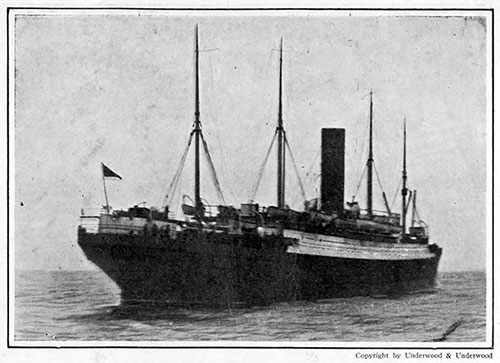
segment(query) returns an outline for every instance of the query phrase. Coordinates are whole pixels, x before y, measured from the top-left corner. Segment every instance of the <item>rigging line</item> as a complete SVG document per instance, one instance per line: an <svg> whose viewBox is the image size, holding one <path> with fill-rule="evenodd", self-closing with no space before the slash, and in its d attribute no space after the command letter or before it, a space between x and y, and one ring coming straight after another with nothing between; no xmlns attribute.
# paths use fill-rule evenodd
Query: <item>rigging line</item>
<svg viewBox="0 0 500 363"><path fill-rule="evenodd" d="M183 215L182 210L183 196L179 193L174 192L174 194L172 194L172 205L176 205L176 209L171 211L174 213L174 216L180 216L182 213ZM178 183L176 186L176 190L182 190L183 186L183 182L182 178L179 178Z"/></svg>
<svg viewBox="0 0 500 363"><path fill-rule="evenodd" d="M298 181L301 191L304 202L306 200L306 196L304 188L301 180L300 177L297 166L294 159L292 151L285 133L284 136L285 145L286 145L290 155L290 158L294 167L294 168Z"/></svg>
<svg viewBox="0 0 500 363"><path fill-rule="evenodd" d="M209 151L208 146L204 137L202 133L200 134L202 141L204 150L209 164L211 175L219 197L222 202L223 206L224 205L226 204L224 198L217 176L211 157Z"/></svg>
<svg viewBox="0 0 500 363"><path fill-rule="evenodd" d="M375 172L377 179L378 184L382 192L384 193L384 190L380 181L380 179L377 168L376 167L375 163L373 160L373 164L375 171Z"/></svg>
<svg viewBox="0 0 500 363"><path fill-rule="evenodd" d="M176 181L174 185L171 193L169 197L168 202L169 205L172 204L173 201L175 196L176 196L177 190L180 189L179 186L181 184L181 180L180 176L179 176Z"/></svg>
<svg viewBox="0 0 500 363"><path fill-rule="evenodd" d="M175 191L175 187L178 183L180 176L181 178L183 168L185 163L192 139L192 134L190 134L190 135L187 146L182 156L181 157L179 165L174 176L172 183Z"/></svg>
<svg viewBox="0 0 500 363"><path fill-rule="evenodd" d="M313 169L316 163L316 161L319 156L321 152L319 149L304 179L304 185L314 189L314 190L318 190L315 186L315 185L317 178L321 176L321 171L319 171L319 174L312 173L312 169ZM313 194L317 194L316 192Z"/></svg>
<svg viewBox="0 0 500 363"><path fill-rule="evenodd" d="M174 203L173 202L173 201L178 189L179 189L179 186L181 178L179 177L177 177L174 184L173 185L169 195L166 196L166 202L165 204L169 206Z"/></svg>
<svg viewBox="0 0 500 363"><path fill-rule="evenodd" d="M358 147L359 143L357 139L355 149L356 150L355 154L357 154L357 158L353 155L349 155L347 158L347 162L351 165L358 165L362 164L361 160L365 160L369 159L367 154L365 158L365 153L368 151L365 148L366 139L368 139L368 135L370 127L369 122L367 122L365 128L363 136L361 139L361 144L359 148ZM364 162L364 168L354 196L357 196L360 188L360 184L362 181L366 171L367 167L367 162ZM359 149L359 155L357 152ZM357 161L353 160L357 159Z"/></svg>
<svg viewBox="0 0 500 363"><path fill-rule="evenodd" d="M182 156L180 162L173 179L169 187L167 194L164 199L167 203L169 202L171 197L174 193L175 189L173 189L178 183L178 179L180 179L180 176L182 172L185 162L193 137L194 133L194 132L195 131L191 132L189 138L188 143Z"/></svg>
<svg viewBox="0 0 500 363"><path fill-rule="evenodd" d="M319 156L321 152L321 149L318 149L318 150L311 165L311 166L306 174L306 178L305 183L307 179L309 177L312 170L315 165L316 161Z"/></svg>
<svg viewBox="0 0 500 363"><path fill-rule="evenodd" d="M398 193L399 192L402 180L402 176L399 181L398 187L396 189L395 196L394 194L393 200L391 204L391 208L390 209L392 210L394 206Z"/></svg>
<svg viewBox="0 0 500 363"><path fill-rule="evenodd" d="M211 52L216 51L220 51L220 49L216 47L216 48L207 49L203 50L199 50L199 53Z"/></svg>
<svg viewBox="0 0 500 363"><path fill-rule="evenodd" d="M353 165L357 165L361 164L361 160L366 159L368 159L368 156L365 157L365 152L366 154L367 150L365 150L365 145L366 141L369 137L367 136L369 132L370 126L369 122L367 122L365 128L365 132L364 132L360 148L359 149L360 151L358 155L358 159L356 163ZM349 158L352 166L353 162L354 154L353 157Z"/></svg>
<svg viewBox="0 0 500 363"><path fill-rule="evenodd" d="M226 204L224 198L219 182L217 176L208 148L208 146L204 137L201 133L201 137L206 157L209 164L209 167L212 178L218 194L218 196L222 202L222 204Z"/></svg>
<svg viewBox="0 0 500 363"><path fill-rule="evenodd" d="M278 131L276 130L274 134L271 142L263 162L260 167L257 179L252 190L251 199L249 200L254 201L265 169L268 159L272 150L272 148L277 137Z"/></svg>
<svg viewBox="0 0 500 363"><path fill-rule="evenodd" d="M354 195L354 199L356 197L358 193L361 186L361 184L367 169L367 164L365 164L365 166L363 170L362 174L357 186L356 191Z"/></svg>
<svg viewBox="0 0 500 363"><path fill-rule="evenodd" d="M172 200L172 198L176 192L180 177L181 177L186 158L185 157L181 157L180 162L175 174L166 194L164 199L164 203L167 205L171 204ZM185 152L186 155L189 148L190 142L189 142Z"/></svg>

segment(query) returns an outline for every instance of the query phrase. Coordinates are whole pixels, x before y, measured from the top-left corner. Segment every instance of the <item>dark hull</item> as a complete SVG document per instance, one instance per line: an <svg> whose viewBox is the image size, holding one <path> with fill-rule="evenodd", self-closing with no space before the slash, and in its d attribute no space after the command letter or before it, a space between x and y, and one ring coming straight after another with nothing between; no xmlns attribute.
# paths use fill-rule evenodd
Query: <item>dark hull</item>
<svg viewBox="0 0 500 363"><path fill-rule="evenodd" d="M120 288L123 302L132 301L162 302L181 305L197 304L214 306L261 305L282 301L311 300L340 297L394 295L432 289L435 284L436 273L440 255L439 249L433 258L394 261L339 258L287 253L287 242L284 238L202 233L190 231L180 233L175 240L159 236L132 236L113 234L90 234L80 229L78 242L88 259L104 271Z"/></svg>

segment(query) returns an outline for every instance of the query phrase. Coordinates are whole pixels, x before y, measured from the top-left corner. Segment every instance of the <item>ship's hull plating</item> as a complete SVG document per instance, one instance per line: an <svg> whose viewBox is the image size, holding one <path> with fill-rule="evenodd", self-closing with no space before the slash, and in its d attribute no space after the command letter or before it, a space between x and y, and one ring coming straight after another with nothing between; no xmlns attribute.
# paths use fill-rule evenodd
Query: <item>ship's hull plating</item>
<svg viewBox="0 0 500 363"><path fill-rule="evenodd" d="M182 232L175 239L159 236L134 236L111 234L92 234L79 230L79 243L88 259L98 266L120 287L122 301L163 302L182 305L197 304L217 306L260 305L281 301L312 300L339 297L391 295L433 289L441 250L437 249L431 258L400 260L387 260L344 258L287 252L289 241L280 237L263 237L222 234L209 234L193 231Z"/></svg>

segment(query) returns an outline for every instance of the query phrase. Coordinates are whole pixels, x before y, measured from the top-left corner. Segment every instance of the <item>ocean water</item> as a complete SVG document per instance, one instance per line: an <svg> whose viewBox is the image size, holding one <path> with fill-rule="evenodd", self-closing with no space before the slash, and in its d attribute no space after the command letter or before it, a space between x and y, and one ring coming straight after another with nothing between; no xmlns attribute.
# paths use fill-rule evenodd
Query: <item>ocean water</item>
<svg viewBox="0 0 500 363"><path fill-rule="evenodd" d="M439 339L455 322L456 328L446 337L446 342L486 342L486 276L481 272L439 273L437 292L382 299L365 298L333 299L315 302L280 303L264 307L224 310L166 308L136 305L132 306L120 305L119 289L100 271L56 272L26 271L16 273L15 291L14 340L19 341L176 341L182 342L211 340L224 341L286 341L353 342L424 342Z"/></svg>

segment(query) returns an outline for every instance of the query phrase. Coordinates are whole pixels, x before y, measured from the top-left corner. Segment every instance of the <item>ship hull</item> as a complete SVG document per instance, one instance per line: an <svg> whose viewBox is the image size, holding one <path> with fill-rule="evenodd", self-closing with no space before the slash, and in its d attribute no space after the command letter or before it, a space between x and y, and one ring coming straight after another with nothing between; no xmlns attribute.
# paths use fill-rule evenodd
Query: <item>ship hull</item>
<svg viewBox="0 0 500 363"><path fill-rule="evenodd" d="M388 296L428 290L435 286L436 273L441 253L440 249L429 258L389 260L336 257L290 252L292 240L275 236L263 237L186 231L179 234L175 239L159 236L145 236L110 234L90 234L81 229L79 233L79 243L88 259L98 266L120 287L122 302L158 302L176 305L197 305L231 307L241 305L262 305L283 301L311 300L358 296Z"/></svg>

